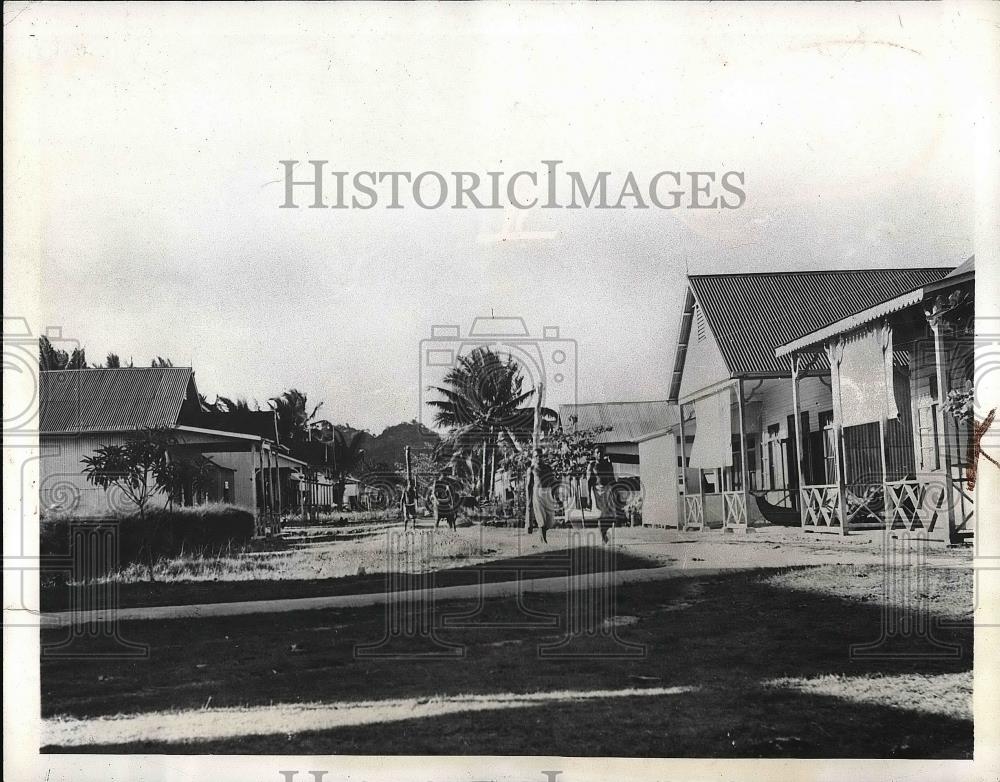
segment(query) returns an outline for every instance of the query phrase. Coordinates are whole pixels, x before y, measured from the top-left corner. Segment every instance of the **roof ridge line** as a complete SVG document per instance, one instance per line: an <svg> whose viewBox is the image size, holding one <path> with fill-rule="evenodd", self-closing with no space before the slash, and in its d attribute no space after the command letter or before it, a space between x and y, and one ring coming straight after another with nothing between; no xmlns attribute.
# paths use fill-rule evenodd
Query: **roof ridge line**
<svg viewBox="0 0 1000 782"><path fill-rule="evenodd" d="M159 370L184 369L194 371L192 366L151 367L147 366L142 367L95 367L56 369L40 369L40 372L70 372L93 371L114 371Z"/></svg>
<svg viewBox="0 0 1000 782"><path fill-rule="evenodd" d="M664 403L671 403L669 399L654 399L652 400L630 400L585 402L575 403L564 403L559 406L573 406L577 407L582 406L605 405L612 404L639 404Z"/></svg>
<svg viewBox="0 0 1000 782"><path fill-rule="evenodd" d="M880 268L825 269L783 270L736 272L721 272L702 274L691 274L685 275L689 278L723 277L758 276L772 276L794 274L824 274L847 273L886 273L916 271L935 271L958 268L961 264L953 266L923 266Z"/></svg>

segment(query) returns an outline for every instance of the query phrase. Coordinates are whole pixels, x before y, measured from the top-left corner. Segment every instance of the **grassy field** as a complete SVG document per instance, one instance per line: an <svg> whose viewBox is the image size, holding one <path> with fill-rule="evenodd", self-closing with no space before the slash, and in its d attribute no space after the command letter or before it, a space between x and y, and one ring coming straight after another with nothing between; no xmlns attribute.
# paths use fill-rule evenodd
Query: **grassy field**
<svg viewBox="0 0 1000 782"><path fill-rule="evenodd" d="M540 545L539 536L519 534L516 530L479 527L451 531L446 528L432 529L433 522L424 520L415 534L402 535L398 524L370 523L341 528L305 527L292 542L275 543L270 550L241 551L230 555L213 556L189 555L160 560L155 570L156 582L149 582L144 566L128 566L112 579L118 585L119 607L187 604L377 592L387 589L387 572L398 573L402 554L409 573L435 572L434 583L441 586L516 579L519 572L530 572L531 577L555 576L600 567L627 569L660 566L672 560L664 551L643 551L624 546L611 546L609 558L589 556L570 545L567 530L553 535L551 545ZM71 591L84 592L85 587L56 584L42 589L42 608L46 611L65 610L71 603ZM587 533L593 541L590 551L601 547L597 533Z"/></svg>
<svg viewBox="0 0 1000 782"><path fill-rule="evenodd" d="M394 573L388 578L385 566L369 573L329 578L264 578L259 574L254 580L228 579L218 581L205 579L189 580L130 581L118 585L118 608L143 606L184 605L374 593L424 586L413 573ZM432 572L431 585L438 587L510 581L520 577L541 578L610 570L625 570L661 566L662 561L617 549L606 551L594 547L572 548L556 548L513 557L498 558L480 557L467 564L465 557L451 557L443 561L434 560L439 567ZM43 590L43 608L47 611L67 610L71 604L70 589L64 587ZM83 593L86 587L76 586L72 590Z"/></svg>
<svg viewBox="0 0 1000 782"><path fill-rule="evenodd" d="M107 660L41 661L45 751L350 754L553 754L588 756L850 757L971 757L972 581L967 568L925 569L926 594L884 593L884 570L878 565L825 565L806 569L744 572L619 587L612 607L578 601L587 595L528 595L522 607L510 600L436 605L429 633L386 639L387 609L329 610L240 617L122 624L123 637L150 645L149 659L128 662ZM895 619L927 620L935 637L885 637L887 606L890 629ZM43 632L43 643L58 639L56 630ZM107 642L82 641L93 652Z"/></svg>

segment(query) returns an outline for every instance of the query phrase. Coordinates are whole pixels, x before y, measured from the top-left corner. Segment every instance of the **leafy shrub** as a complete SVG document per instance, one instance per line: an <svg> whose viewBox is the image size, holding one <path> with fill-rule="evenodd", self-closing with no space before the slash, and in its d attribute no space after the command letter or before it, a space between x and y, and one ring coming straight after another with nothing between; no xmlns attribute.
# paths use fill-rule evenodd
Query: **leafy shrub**
<svg viewBox="0 0 1000 782"><path fill-rule="evenodd" d="M182 552L211 554L235 547L244 547L251 541L255 528L255 518L251 511L237 506L218 504L209 504L193 507L157 508L147 509L145 521L141 523L137 512L98 518L83 518L67 513L47 513L40 521L40 552L42 556L64 556L70 553L71 528L74 522L88 521L102 528L117 530L119 565L123 567L142 560L144 545L151 545L154 559L176 555Z"/></svg>

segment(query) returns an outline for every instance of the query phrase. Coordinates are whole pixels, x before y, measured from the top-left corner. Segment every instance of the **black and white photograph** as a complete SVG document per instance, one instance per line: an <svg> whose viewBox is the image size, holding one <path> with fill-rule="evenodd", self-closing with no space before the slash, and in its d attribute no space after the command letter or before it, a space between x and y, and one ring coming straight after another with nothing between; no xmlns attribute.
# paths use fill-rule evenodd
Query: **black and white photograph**
<svg viewBox="0 0 1000 782"><path fill-rule="evenodd" d="M599 779L996 779L1000 769L996 664L1000 373L1000 231L1000 10L990 3L43 3L4 4L4 779L258 779L273 782L587 782Z"/></svg>

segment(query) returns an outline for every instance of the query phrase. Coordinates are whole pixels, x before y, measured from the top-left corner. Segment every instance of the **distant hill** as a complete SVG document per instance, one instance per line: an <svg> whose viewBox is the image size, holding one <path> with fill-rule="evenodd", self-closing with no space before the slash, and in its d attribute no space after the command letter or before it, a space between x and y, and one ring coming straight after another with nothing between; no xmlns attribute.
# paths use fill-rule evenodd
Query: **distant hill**
<svg viewBox="0 0 1000 782"><path fill-rule="evenodd" d="M395 465L404 463L404 447L410 446L414 455L421 450L434 448L441 439L439 435L415 421L401 423L388 427L377 437L366 431L362 432L362 446L365 451L365 462L367 467L371 468L381 464L391 468ZM357 431L349 426L338 425L337 429L350 437Z"/></svg>

